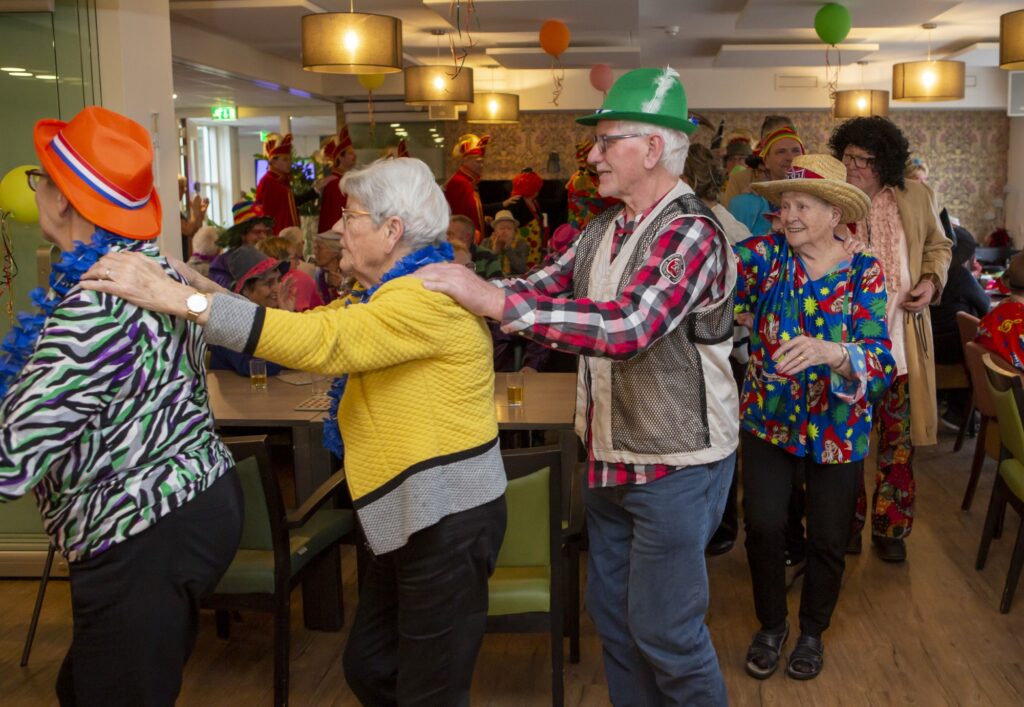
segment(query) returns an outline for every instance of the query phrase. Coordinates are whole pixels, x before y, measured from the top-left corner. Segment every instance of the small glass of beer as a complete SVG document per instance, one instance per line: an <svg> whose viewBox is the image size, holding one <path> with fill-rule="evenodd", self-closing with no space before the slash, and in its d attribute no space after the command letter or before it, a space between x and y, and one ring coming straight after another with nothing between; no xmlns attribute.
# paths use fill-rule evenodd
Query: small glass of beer
<svg viewBox="0 0 1024 707"><path fill-rule="evenodd" d="M518 407L523 405L524 397L524 376L522 372L506 373L506 381L508 406L513 407Z"/></svg>
<svg viewBox="0 0 1024 707"><path fill-rule="evenodd" d="M250 379L251 386L255 390L265 390L268 384L267 377L267 369L265 360L257 358L252 358L249 363Z"/></svg>

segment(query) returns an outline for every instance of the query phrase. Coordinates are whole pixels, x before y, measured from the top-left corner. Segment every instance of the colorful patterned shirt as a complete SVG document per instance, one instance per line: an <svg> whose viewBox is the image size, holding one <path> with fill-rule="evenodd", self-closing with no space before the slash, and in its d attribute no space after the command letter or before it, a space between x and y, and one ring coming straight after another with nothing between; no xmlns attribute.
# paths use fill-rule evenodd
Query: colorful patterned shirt
<svg viewBox="0 0 1024 707"><path fill-rule="evenodd" d="M887 300L882 269L876 258L860 253L815 281L810 278L801 261L779 233L750 238L734 247L738 258L737 311L754 313L750 358L740 400L741 428L799 457L809 456L819 463L846 463L864 459L868 450L872 416L871 401L877 400L888 387L894 372L886 321ZM793 377L775 373L774 352L786 341L800 334L846 344L855 380L847 380L824 365L812 366Z"/></svg>
<svg viewBox="0 0 1024 707"><path fill-rule="evenodd" d="M503 329L509 332L518 332L553 348L581 355L628 359L674 329L690 311L724 296L727 253L716 248L715 228L705 219L681 218L675 220L654 243L643 267L638 270L630 283L615 300L598 302L588 299L571 299L576 255L576 243L571 244L558 256L532 272L524 279L503 282L506 292ZM676 468L661 464L634 464L607 462L595 459L591 442L588 438L588 482L591 487L649 483L670 473ZM611 257L612 261L637 227L654 208L657 203L628 223L623 212L616 218ZM675 254L681 255L684 273L675 285L663 275L662 264ZM587 416L593 419L592 403Z"/></svg>
<svg viewBox="0 0 1024 707"><path fill-rule="evenodd" d="M234 464L229 452L217 437L210 409L204 369L205 343L199 327L187 321L142 310L117 297L73 288L45 323L32 356L0 404L0 501L11 500L34 490L46 529L58 549L71 561L86 560L139 533L201 493ZM135 241L128 245L117 244L112 250L132 250L157 259L166 272L180 280L150 241Z"/></svg>
<svg viewBox="0 0 1024 707"><path fill-rule="evenodd" d="M976 342L1004 359L1020 370L1024 370L1024 303L1009 299L1000 303L980 320L976 337Z"/></svg>

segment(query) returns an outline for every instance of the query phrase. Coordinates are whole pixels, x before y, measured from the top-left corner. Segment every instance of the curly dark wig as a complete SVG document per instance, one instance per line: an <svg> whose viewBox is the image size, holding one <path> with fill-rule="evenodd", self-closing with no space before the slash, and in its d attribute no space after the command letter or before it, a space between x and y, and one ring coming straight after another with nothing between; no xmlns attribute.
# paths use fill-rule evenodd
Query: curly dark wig
<svg viewBox="0 0 1024 707"><path fill-rule="evenodd" d="M832 134L829 141L829 146L834 157L841 160L847 146L853 145L875 155L874 167L883 186L891 186L903 189L905 169L909 156L909 143L899 128L889 120L877 116L853 118L839 125Z"/></svg>

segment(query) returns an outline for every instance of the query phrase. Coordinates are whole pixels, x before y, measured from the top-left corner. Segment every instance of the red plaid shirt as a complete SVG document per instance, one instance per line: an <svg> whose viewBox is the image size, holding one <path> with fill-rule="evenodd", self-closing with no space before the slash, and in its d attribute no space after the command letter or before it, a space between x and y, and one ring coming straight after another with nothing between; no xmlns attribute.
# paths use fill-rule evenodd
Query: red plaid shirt
<svg viewBox="0 0 1024 707"><path fill-rule="evenodd" d="M509 333L517 332L553 348L578 354L624 360L632 357L675 328L693 310L724 296L726 269L730 255L715 235L715 228L706 218L684 218L675 219L652 245L647 260L616 299L598 302L588 298L572 299L576 244L569 245L557 258L549 260L522 279L501 282L506 294L502 328ZM592 404L588 409L588 433L585 441L588 452L588 483L593 487L648 483L669 474L677 468L661 464L632 464L600 461L594 458L589 429L594 414ZM656 206L657 202L632 221L626 223L624 211L616 220L611 255L613 261L624 244ZM661 273L661 264L677 252L682 256L683 276L674 283Z"/></svg>

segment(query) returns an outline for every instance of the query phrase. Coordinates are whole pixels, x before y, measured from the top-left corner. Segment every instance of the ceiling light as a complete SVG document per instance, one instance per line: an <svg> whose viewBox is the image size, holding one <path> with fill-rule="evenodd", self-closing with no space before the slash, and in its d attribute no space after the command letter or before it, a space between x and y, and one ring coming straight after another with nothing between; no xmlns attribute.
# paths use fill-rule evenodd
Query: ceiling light
<svg viewBox="0 0 1024 707"><path fill-rule="evenodd" d="M56 75L48 74L37 74L35 78L46 80L55 80L58 78Z"/></svg>
<svg viewBox="0 0 1024 707"><path fill-rule="evenodd" d="M305 70L317 72L351 74L394 73L402 70L402 22L398 18L382 15L347 12L334 13L316 13L303 16L301 21L302 39L301 45L303 66Z"/></svg>
<svg viewBox="0 0 1024 707"><path fill-rule="evenodd" d="M0 71L9 72L24 72L26 69L19 67L0 67Z"/></svg>
<svg viewBox="0 0 1024 707"><path fill-rule="evenodd" d="M391 123L388 127L395 128L401 127L401 124L399 123Z"/></svg>
<svg viewBox="0 0 1024 707"><path fill-rule="evenodd" d="M26 72L9 72L10 77L11 76L20 77L32 77L33 75L32 73Z"/></svg>
<svg viewBox="0 0 1024 707"><path fill-rule="evenodd" d="M174 93L173 95L172 93L172 99L175 100L178 98L178 94Z"/></svg>
<svg viewBox="0 0 1024 707"><path fill-rule="evenodd" d="M507 93L492 93L477 94L475 101L469 106L465 117L468 123L497 124L509 124L518 122L519 114L519 95Z"/></svg>
<svg viewBox="0 0 1024 707"><path fill-rule="evenodd" d="M408 67L404 72L405 86L405 102L410 105L455 104L463 104L472 103L474 99L473 86L473 70L465 66L452 78L451 74L456 70L453 66L442 65Z"/></svg>
<svg viewBox="0 0 1024 707"><path fill-rule="evenodd" d="M999 62L1000 68L1008 70L1017 70L1024 69L1024 10L1017 10L1001 16L1000 23Z"/></svg>
<svg viewBox="0 0 1024 707"><path fill-rule="evenodd" d="M886 117L889 113L889 92L881 90L861 89L837 91L835 95L834 114L835 118L844 118L874 116Z"/></svg>
<svg viewBox="0 0 1024 707"><path fill-rule="evenodd" d="M965 62L936 60L898 63L893 66L893 79L892 96L894 100L901 100L921 102L957 100L964 98L965 74Z"/></svg>
<svg viewBox="0 0 1024 707"><path fill-rule="evenodd" d="M928 57L926 61L918 61L893 64L892 95L893 100L900 100L920 102L931 102L964 99L965 81L965 62L931 59L930 32L937 26L933 23L926 23L921 26L929 32Z"/></svg>

